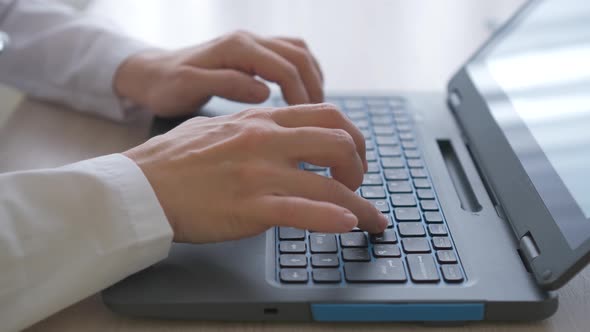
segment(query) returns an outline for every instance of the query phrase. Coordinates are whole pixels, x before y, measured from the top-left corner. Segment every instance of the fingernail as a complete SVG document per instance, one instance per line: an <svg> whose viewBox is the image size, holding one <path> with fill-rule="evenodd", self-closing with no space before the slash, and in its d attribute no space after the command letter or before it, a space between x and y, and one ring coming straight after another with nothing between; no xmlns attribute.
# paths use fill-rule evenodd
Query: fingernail
<svg viewBox="0 0 590 332"><path fill-rule="evenodd" d="M358 225L358 218L353 214L349 212L345 212L343 216L343 221L350 230Z"/></svg>

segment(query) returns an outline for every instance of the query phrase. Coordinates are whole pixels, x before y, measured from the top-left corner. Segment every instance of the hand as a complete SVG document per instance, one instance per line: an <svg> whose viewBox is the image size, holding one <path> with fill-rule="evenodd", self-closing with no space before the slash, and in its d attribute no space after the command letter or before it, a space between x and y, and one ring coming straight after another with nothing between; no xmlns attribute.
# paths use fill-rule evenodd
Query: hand
<svg viewBox="0 0 590 332"><path fill-rule="evenodd" d="M166 134L155 137L143 144L124 153L138 164L151 184L174 231L174 239L178 242L210 242L237 239L258 234L273 226L287 226L324 232L346 232L357 226L373 233L383 232L388 221L373 205L354 193L361 183L366 167L364 138L355 126L331 104L304 105L275 109L251 109L233 115L210 118L195 118L184 123ZM297 164L302 161L332 168L333 179L297 169Z"/></svg>
<svg viewBox="0 0 590 332"><path fill-rule="evenodd" d="M218 96L232 100L249 103L261 103L269 97L270 89L255 76L269 81L278 83L285 99L289 104L323 103L323 78L319 65L303 41L295 38L263 38L247 32L240 31L216 39L202 45L176 51L149 51L132 56L122 63L115 76L114 85L115 91L121 96L129 99L160 116L169 117L189 114L205 104L213 96Z"/></svg>

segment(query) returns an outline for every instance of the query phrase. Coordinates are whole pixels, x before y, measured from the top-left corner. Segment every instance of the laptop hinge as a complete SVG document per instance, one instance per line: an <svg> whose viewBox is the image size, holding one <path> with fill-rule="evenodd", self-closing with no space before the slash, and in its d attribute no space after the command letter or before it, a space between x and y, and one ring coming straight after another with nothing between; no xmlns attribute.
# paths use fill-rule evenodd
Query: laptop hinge
<svg viewBox="0 0 590 332"><path fill-rule="evenodd" d="M534 240L530 232L525 233L520 239L519 244L519 248L524 255L524 257L530 265L534 259L540 255L540 252L537 245Z"/></svg>

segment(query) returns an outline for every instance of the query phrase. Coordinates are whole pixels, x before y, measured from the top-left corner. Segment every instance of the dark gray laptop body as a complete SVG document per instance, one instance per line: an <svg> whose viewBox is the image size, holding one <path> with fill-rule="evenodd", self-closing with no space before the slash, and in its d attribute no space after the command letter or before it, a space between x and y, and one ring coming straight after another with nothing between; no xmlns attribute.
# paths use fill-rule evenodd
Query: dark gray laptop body
<svg viewBox="0 0 590 332"><path fill-rule="evenodd" d="M394 283L284 284L277 276L277 231L272 229L256 237L237 241L202 245L174 244L167 259L114 285L103 292L104 303L112 310L129 315L175 319L220 320L353 321L421 321L536 320L548 317L557 310L557 296L550 291L561 286L585 266L590 258L590 230L586 231L580 207L572 205L566 186L559 179L539 146L527 145L526 154L514 149L514 138L531 139L530 134L516 117L511 118L512 127L507 129L498 117L498 109L514 107L507 96L486 71L486 61L497 45L510 36L517 36L528 23L547 10L549 1L533 1L522 8L450 81L447 95L422 93L391 94L404 97L406 107L412 114L418 141L465 276L463 282L455 284L431 283ZM590 7L574 0L569 0L561 6L581 6L578 16L590 15ZM218 101L210 109L221 109L226 112L242 107ZM345 94L332 96L336 102L345 98L354 98L372 94ZM162 132L169 123L156 123L156 132ZM531 157L536 165L543 165L531 172ZM542 188L554 189L558 196L553 196Z"/></svg>

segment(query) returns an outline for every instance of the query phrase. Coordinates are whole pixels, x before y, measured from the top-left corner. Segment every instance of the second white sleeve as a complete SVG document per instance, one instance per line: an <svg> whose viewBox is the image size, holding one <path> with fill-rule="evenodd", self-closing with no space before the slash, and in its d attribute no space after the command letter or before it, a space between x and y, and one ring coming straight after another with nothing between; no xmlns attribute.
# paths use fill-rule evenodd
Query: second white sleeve
<svg viewBox="0 0 590 332"><path fill-rule="evenodd" d="M41 0L0 0L0 29L9 35L11 42L0 58L0 82L13 86L34 97L66 104L78 110L93 113L119 121L125 120L129 115L130 110L125 108L113 90L113 79L120 64L131 55L150 48L148 44L120 35L108 20L78 12L57 1Z"/></svg>

